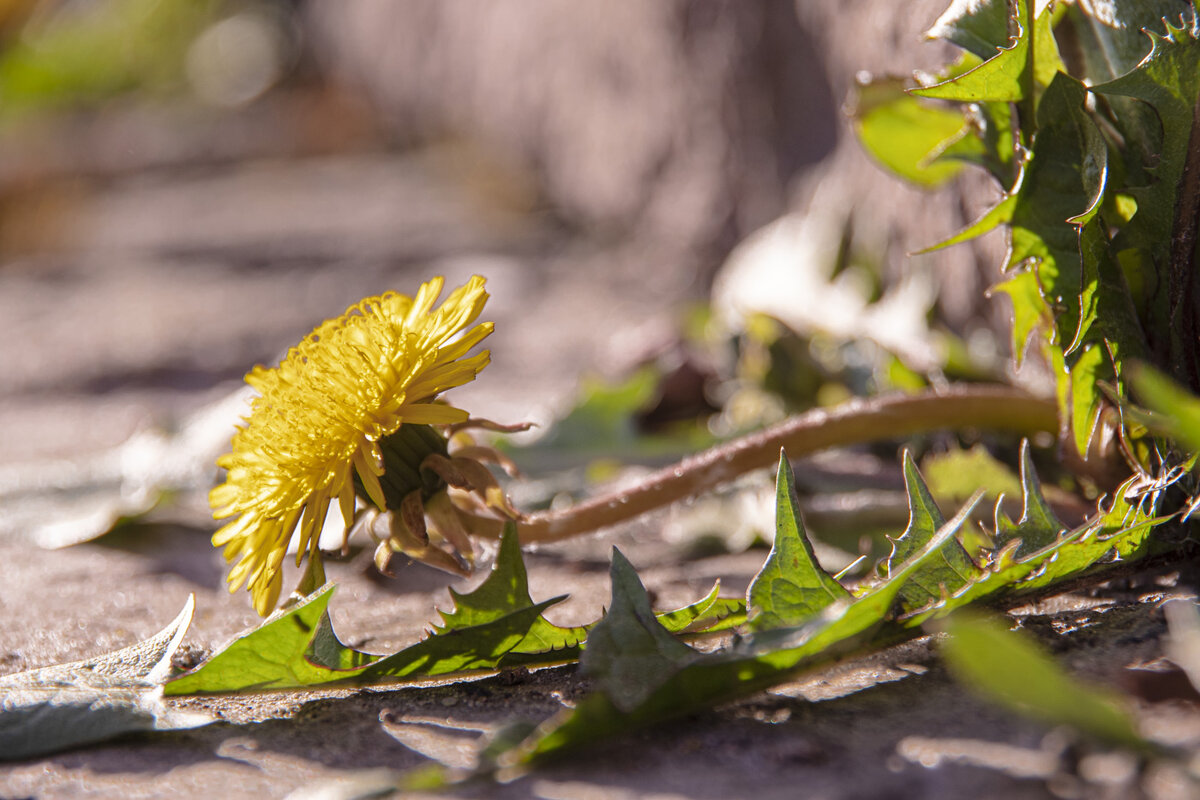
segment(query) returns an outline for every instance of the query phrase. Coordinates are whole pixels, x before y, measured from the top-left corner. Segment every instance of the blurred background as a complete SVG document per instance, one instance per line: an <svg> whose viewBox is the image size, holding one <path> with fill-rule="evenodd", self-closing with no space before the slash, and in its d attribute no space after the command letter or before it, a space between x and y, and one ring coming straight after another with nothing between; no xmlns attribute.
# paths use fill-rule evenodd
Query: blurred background
<svg viewBox="0 0 1200 800"><path fill-rule="evenodd" d="M906 255L959 229L996 195L970 178L936 194L903 185L874 166L856 144L845 109L857 75L940 65L951 56L943 44L921 41L946 1L816 0L620 0L592 5L552 0L519 3L356 0L3 0L0 8L0 466L100 451L147 427L169 427L232 391L254 363L270 364L315 325L366 295L392 289L408 292L435 273L454 285L476 272L490 279L493 365L455 400L479 416L546 424L575 405L585 376L603 386L651 364L654 376L636 402L647 426L735 409L713 432L734 432L817 402L955 377L994 377L1004 370L1003 308L983 299L1003 243L992 241L927 256Z"/></svg>

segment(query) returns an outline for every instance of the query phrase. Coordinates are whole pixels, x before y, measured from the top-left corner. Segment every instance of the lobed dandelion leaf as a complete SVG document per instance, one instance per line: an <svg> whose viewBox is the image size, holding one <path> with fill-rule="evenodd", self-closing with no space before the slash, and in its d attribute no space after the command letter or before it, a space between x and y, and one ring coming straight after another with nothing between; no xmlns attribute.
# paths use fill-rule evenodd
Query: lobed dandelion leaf
<svg viewBox="0 0 1200 800"><path fill-rule="evenodd" d="M1021 518L1015 523L1001 511L1001 502L996 503L994 538L997 550L1002 549L1011 542L1018 542L1013 557L1022 558L1055 543L1066 527L1057 519L1044 497L1033 463L1028 440L1022 440L1020 452L1021 465L1020 473L1023 496L1023 508Z"/></svg>
<svg viewBox="0 0 1200 800"><path fill-rule="evenodd" d="M793 470L785 455L781 453L777 476L776 499L776 529L773 546L764 565L750 584L748 592L749 626L752 631L797 624L809 618L830 604L850 597L849 593L820 567L805 532L798 506Z"/></svg>
<svg viewBox="0 0 1200 800"><path fill-rule="evenodd" d="M906 610L917 609L940 600L946 595L956 591L979 575L981 571L955 535L947 538L925 568L913 574L900 589L900 600ZM909 502L910 519L905 531L897 538L892 539L892 553L883 565L883 572L890 580L897 566L907 561L931 541L946 523L908 450L903 453L903 467Z"/></svg>

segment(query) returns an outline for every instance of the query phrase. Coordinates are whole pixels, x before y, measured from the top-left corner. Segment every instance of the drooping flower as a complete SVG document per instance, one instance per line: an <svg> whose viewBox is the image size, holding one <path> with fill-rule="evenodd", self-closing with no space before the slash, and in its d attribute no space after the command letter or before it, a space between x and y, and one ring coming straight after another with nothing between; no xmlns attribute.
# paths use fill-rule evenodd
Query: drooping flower
<svg viewBox="0 0 1200 800"><path fill-rule="evenodd" d="M227 471L225 481L209 493L215 519L234 518L213 534L213 546L223 547L226 561L237 561L228 577L231 592L247 584L257 611L264 616L274 608L281 591L283 561L294 533L299 529L298 566L307 552L319 568L318 538L331 503L337 500L347 529L354 520L356 485L378 509L388 509L380 479L385 473L385 456L380 443L407 425L448 425L467 421L467 412L434 400L441 392L471 381L489 361L489 351L467 354L494 329L490 321L474 325L487 299L483 278L475 276L434 309L444 283L440 276L422 285L414 298L394 293L367 298L317 327L274 368L255 367L245 378L259 395L232 441L232 450L216 462Z"/></svg>

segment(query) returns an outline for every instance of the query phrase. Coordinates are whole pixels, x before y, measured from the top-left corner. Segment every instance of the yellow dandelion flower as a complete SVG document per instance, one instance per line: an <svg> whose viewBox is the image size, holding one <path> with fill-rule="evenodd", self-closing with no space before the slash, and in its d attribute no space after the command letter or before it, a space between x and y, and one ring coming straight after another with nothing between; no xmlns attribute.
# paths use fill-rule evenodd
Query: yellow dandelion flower
<svg viewBox="0 0 1200 800"><path fill-rule="evenodd" d="M465 330L478 318L487 299L483 278L475 276L434 309L444 283L440 276L422 285L414 298L392 292L362 300L337 318L324 322L288 353L276 369L254 368L245 379L259 394L232 441L232 451L217 460L227 472L225 482L209 492L215 519L235 517L212 536L214 546L223 547L227 562L237 560L228 577L231 592L246 583L257 611L265 617L275 606L281 591L281 565L294 532L299 528L298 566L306 553L318 560L317 539L331 503L336 499L347 527L352 523L355 503L355 475L372 503L386 509L380 478L385 468L379 441L407 424L451 424L466 421L468 412L434 401L439 393L472 380L491 358L487 350L468 357L468 352L494 330L488 321Z"/></svg>

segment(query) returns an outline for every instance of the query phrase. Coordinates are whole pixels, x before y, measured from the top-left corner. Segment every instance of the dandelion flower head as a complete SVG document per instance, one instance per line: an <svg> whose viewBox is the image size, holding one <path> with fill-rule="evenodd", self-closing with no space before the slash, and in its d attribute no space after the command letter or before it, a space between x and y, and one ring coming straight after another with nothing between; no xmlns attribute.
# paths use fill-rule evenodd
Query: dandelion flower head
<svg viewBox="0 0 1200 800"><path fill-rule="evenodd" d="M264 616L274 608L280 594L283 561L294 532L299 529L298 566L306 552L318 559L317 540L331 503L336 499L347 527L352 523L355 505L355 474L374 505L386 507L379 479L385 468L379 442L406 424L451 424L466 421L467 412L434 400L439 393L472 380L491 358L487 350L468 356L470 350L493 331L490 321L473 325L488 298L482 277L475 276L435 307L444 283L440 276L422 285L414 298L391 292L361 300L339 317L324 322L295 347L276 368L255 367L245 378L258 394L232 442L232 450L216 462L227 471L225 482L209 492L215 519L234 518L213 534L213 546L223 547L227 562L238 561L227 577L231 592L246 583L257 611Z"/></svg>

